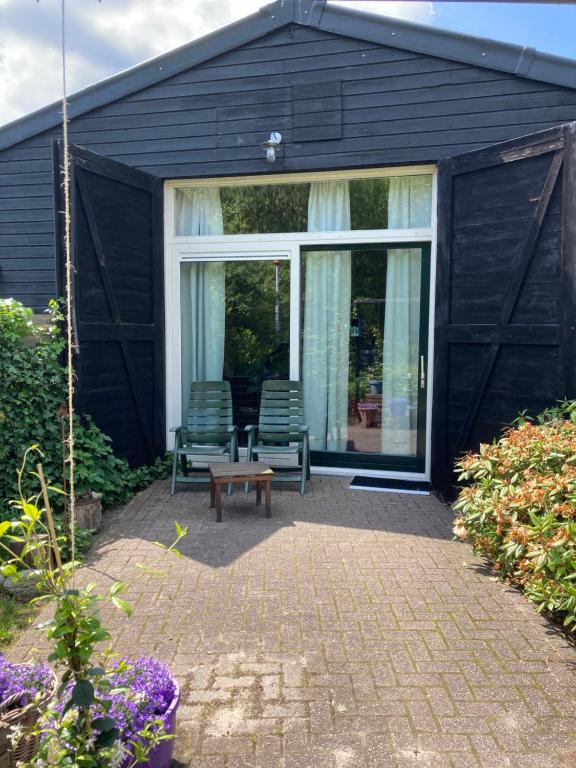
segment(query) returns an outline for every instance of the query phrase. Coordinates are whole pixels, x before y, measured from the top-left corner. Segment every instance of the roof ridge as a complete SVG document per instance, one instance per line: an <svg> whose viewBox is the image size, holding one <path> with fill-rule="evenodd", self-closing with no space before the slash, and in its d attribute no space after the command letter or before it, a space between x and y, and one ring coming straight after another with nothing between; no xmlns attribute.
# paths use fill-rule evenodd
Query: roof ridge
<svg viewBox="0 0 576 768"><path fill-rule="evenodd" d="M576 60L540 52L533 48L471 36L418 23L336 5L322 0L276 0L252 14L175 49L87 87L69 96L69 117L73 118L162 81L179 73L255 40L289 24L309 26L328 33L365 40L379 44L513 74L517 76L569 88L576 89ZM61 103L56 102L20 118L0 128L0 150L57 126L61 120Z"/></svg>

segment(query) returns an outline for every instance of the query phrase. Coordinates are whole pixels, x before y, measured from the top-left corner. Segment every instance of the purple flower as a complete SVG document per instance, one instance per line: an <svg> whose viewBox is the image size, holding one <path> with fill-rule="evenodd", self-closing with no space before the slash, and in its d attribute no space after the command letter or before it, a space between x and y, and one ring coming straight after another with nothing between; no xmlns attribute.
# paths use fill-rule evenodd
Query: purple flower
<svg viewBox="0 0 576 768"><path fill-rule="evenodd" d="M10 708L22 707L26 705L38 695L50 690L52 683L52 673L47 665L17 664L9 662L4 655L0 653L0 703L15 696L19 697L12 704Z"/></svg>
<svg viewBox="0 0 576 768"><path fill-rule="evenodd" d="M138 738L138 734L149 724L157 719L168 725L165 715L175 695L175 685L167 666L155 659L147 657L141 657L133 661L120 661L112 668L111 673L95 680L95 693L99 700L109 702L110 706L106 713L102 707L97 706L94 710L94 718L105 714L114 720L121 734L120 738L125 743ZM63 708L71 691L71 684L59 703L59 710Z"/></svg>

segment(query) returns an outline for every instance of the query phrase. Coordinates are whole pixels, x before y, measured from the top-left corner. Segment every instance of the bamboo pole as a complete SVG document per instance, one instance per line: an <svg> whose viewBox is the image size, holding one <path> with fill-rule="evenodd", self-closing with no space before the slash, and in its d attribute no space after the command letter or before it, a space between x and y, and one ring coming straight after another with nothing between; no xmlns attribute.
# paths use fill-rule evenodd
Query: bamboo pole
<svg viewBox="0 0 576 768"><path fill-rule="evenodd" d="M57 540L51 508L49 500L47 486L43 472L42 464L38 463L36 467L39 478L46 511L49 532L56 561L61 579L63 576L63 571L60 551Z"/></svg>

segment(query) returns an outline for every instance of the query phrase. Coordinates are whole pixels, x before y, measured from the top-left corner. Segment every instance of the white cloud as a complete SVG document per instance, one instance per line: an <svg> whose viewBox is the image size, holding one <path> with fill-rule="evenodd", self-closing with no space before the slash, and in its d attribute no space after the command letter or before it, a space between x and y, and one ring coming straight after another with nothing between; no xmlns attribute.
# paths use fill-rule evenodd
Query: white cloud
<svg viewBox="0 0 576 768"><path fill-rule="evenodd" d="M374 13L379 13L383 15L424 23L429 22L431 17L435 15L434 6L432 2L405 2L389 0L384 2L366 0L359 2L337 2L336 4Z"/></svg>
<svg viewBox="0 0 576 768"><path fill-rule="evenodd" d="M142 61L170 50L258 10L267 0L100 0L67 0L67 51L68 93L73 92ZM61 97L60 0L0 0L0 125L54 101ZM430 2L344 2L338 4L418 21L429 21L434 8Z"/></svg>

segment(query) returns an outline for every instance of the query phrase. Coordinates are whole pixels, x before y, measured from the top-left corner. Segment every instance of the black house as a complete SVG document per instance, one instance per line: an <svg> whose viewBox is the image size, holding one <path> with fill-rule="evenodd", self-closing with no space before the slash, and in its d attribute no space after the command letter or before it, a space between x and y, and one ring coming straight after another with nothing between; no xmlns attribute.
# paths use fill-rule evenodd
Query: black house
<svg viewBox="0 0 576 768"><path fill-rule="evenodd" d="M137 465L169 447L170 427L180 424L191 380L228 379L232 385L236 422L241 426L256 419L260 386L268 378L302 379L315 467L429 480L440 490L449 482L453 457L492 438L524 408L536 413L563 396L576 397L576 123L576 63L529 49L464 36L337 7L318 0L279 0L240 22L71 96L73 239L80 404L113 439L115 450ZM60 104L53 105L0 129L0 297L16 297L39 312L60 292Z"/></svg>

